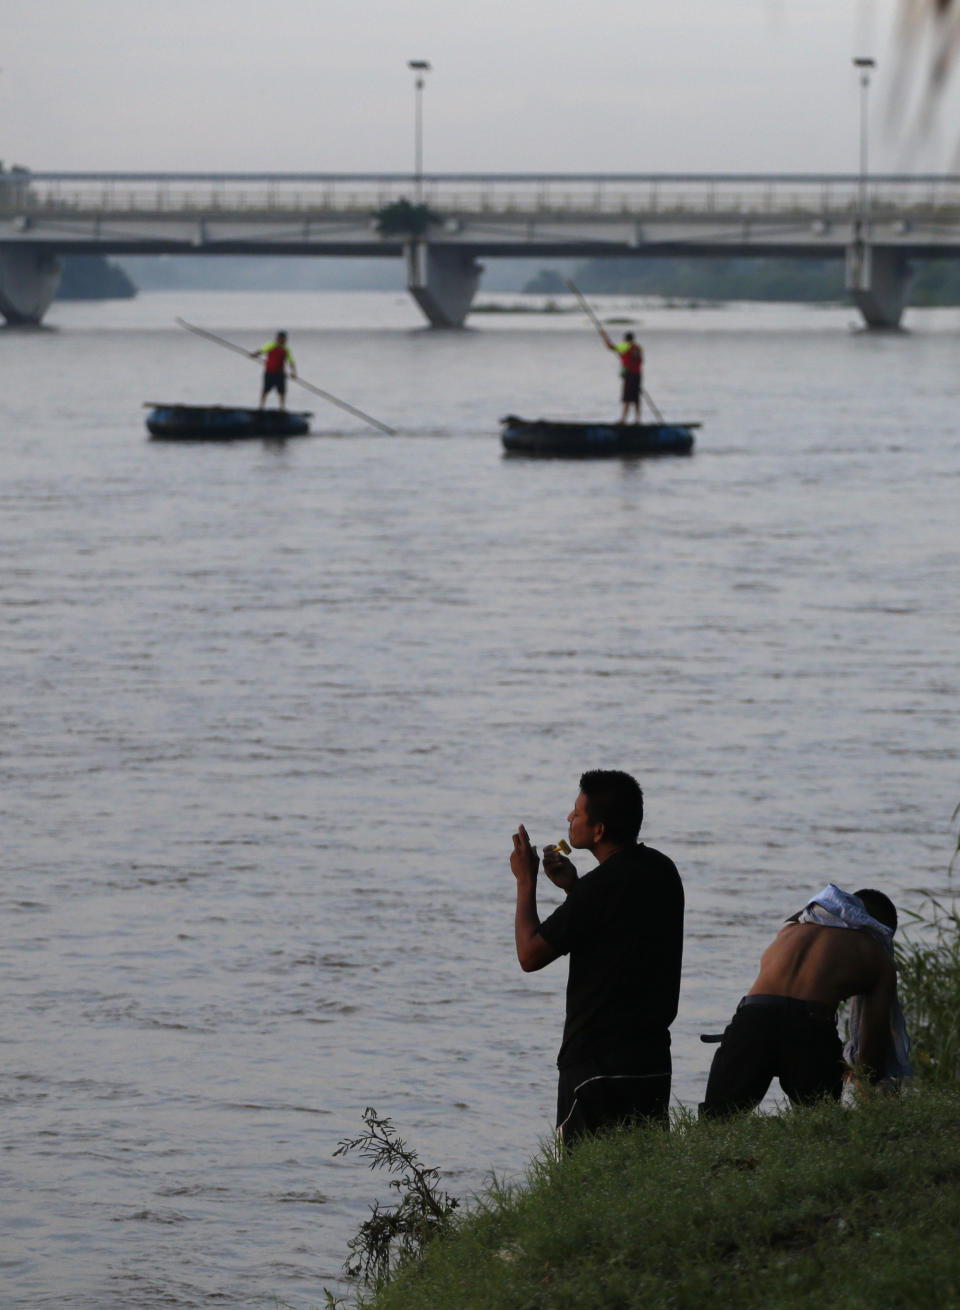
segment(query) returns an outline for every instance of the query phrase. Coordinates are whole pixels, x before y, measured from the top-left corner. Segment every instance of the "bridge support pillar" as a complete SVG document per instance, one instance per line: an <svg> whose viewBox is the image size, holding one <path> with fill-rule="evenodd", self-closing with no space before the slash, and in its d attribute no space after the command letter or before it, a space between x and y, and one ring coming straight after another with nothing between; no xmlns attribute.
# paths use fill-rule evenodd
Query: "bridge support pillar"
<svg viewBox="0 0 960 1310"><path fill-rule="evenodd" d="M459 328L463 326L483 269L472 254L458 249L438 249L426 242L412 242L405 249L408 289L431 325L444 328Z"/></svg>
<svg viewBox="0 0 960 1310"><path fill-rule="evenodd" d="M876 246L857 240L846 250L846 288L869 328L898 328L906 304L912 280L912 271L907 260L901 252L893 248Z"/></svg>
<svg viewBox="0 0 960 1310"><path fill-rule="evenodd" d="M0 250L0 313L9 324L39 324L55 295L59 285L62 268L61 262L53 252L41 250L7 250Z"/></svg>

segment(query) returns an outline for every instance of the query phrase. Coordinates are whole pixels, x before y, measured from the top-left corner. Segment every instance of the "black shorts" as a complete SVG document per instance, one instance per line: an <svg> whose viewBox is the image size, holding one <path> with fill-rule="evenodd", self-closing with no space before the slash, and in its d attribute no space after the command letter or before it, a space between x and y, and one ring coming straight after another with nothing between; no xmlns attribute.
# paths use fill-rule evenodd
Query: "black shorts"
<svg viewBox="0 0 960 1310"><path fill-rule="evenodd" d="M635 404L639 403L641 388L641 375L634 373L625 373L622 378L622 393L621 398L623 403L631 404Z"/></svg>
<svg viewBox="0 0 960 1310"><path fill-rule="evenodd" d="M263 380L263 394L266 395L272 390L276 390L280 396L284 396L286 391L286 375L282 372L277 373L265 372Z"/></svg>
<svg viewBox="0 0 960 1310"><path fill-rule="evenodd" d="M637 1057L611 1056L580 1060L559 1070L557 1108L557 1128L564 1145L568 1147L581 1137L611 1129L622 1123L646 1121L668 1126L672 1070L668 1036L651 1042L650 1049Z"/></svg>
<svg viewBox="0 0 960 1310"><path fill-rule="evenodd" d="M714 1118L757 1107L776 1076L783 1090L793 1104L808 1104L825 1097L840 1100L845 1063L834 1014L825 1007L786 997L760 995L744 997L726 1030L712 1063L704 1100L699 1109L703 1117Z"/></svg>

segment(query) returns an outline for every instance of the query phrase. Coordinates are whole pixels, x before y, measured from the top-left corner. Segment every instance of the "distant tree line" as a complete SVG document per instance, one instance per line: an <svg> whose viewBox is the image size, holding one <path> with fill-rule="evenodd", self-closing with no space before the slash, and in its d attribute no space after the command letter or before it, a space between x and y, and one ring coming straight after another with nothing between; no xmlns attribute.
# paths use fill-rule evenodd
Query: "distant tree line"
<svg viewBox="0 0 960 1310"><path fill-rule="evenodd" d="M594 259L577 268L573 278L583 291L596 294L642 295L715 302L736 300L823 303L846 302L842 259L820 259L639 257L628 259ZM250 257L216 260L142 258L131 262L131 271L99 255L64 256L59 299L107 299L135 297L141 277L146 288L224 286L243 288L302 289L329 284L342 290L401 286L399 261L345 261L260 259ZM960 259L915 261L910 303L916 306L960 306ZM545 267L521 287L530 294L557 295L568 293L567 272Z"/></svg>
<svg viewBox="0 0 960 1310"><path fill-rule="evenodd" d="M579 268L574 279L583 291L597 294L648 295L669 298L711 301L737 300L822 303L845 302L844 267L841 259L636 257L621 259L594 259ZM948 306L960 304L960 259L915 261L910 303L917 306ZM545 268L524 286L525 292L552 295L569 291L563 275Z"/></svg>
<svg viewBox="0 0 960 1310"><path fill-rule="evenodd" d="M63 300L86 300L131 298L137 295L137 287L122 268L100 255L76 255L62 257L63 269L57 298Z"/></svg>

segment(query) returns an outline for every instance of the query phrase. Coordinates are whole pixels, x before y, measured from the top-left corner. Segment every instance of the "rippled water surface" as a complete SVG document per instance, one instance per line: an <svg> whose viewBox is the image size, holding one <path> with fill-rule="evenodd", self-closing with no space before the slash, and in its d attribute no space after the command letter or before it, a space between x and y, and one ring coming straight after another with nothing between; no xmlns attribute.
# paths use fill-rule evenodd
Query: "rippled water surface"
<svg viewBox="0 0 960 1310"><path fill-rule="evenodd" d="M697 1035L725 1020L779 921L826 881L880 885L909 906L925 886L945 890L958 783L957 531L960 461L957 312L913 312L907 334L853 332L851 309L674 309L611 301L602 311L638 325L655 403L672 418L704 422L690 460L539 463L502 456L497 421L505 413L586 417L616 413L616 370L588 325L573 315L482 315L465 334L426 332L403 295L258 296L205 294L53 308L50 332L0 332L2 681L3 949L0 953L0 1304L19 1307L319 1306L381 1181L332 1152L369 1104L391 1117L455 1194L469 1195L490 1172L518 1176L550 1128L566 964L526 977L514 961L509 837L520 819L540 844L558 837L584 767L621 766L639 775L647 797L646 839L675 858L689 894L685 982L674 1034L676 1099L696 1104L711 1054ZM303 376L399 429L388 439L304 392L290 398L315 410L314 437L282 444L182 446L146 441L142 401L256 402L256 369L177 328L177 314L255 348L284 325Z"/></svg>

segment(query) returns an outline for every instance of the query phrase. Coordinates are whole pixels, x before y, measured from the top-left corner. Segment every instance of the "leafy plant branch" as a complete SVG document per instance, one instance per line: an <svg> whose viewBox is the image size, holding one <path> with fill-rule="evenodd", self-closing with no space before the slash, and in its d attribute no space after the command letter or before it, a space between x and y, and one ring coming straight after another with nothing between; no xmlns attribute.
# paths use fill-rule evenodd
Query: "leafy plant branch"
<svg viewBox="0 0 960 1310"><path fill-rule="evenodd" d="M374 1108L368 1106L363 1113L364 1131L355 1137L342 1140L334 1152L335 1157L357 1151L372 1170L384 1170L391 1175L390 1186L399 1196L396 1205L385 1208L375 1201L371 1207L371 1214L348 1245L351 1254L344 1267L347 1274L375 1292L385 1285L398 1267L421 1257L427 1244L451 1231L453 1212L460 1206L458 1200L439 1188L439 1170L422 1166L415 1151L398 1136L390 1119L379 1116Z"/></svg>

